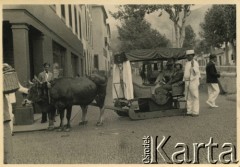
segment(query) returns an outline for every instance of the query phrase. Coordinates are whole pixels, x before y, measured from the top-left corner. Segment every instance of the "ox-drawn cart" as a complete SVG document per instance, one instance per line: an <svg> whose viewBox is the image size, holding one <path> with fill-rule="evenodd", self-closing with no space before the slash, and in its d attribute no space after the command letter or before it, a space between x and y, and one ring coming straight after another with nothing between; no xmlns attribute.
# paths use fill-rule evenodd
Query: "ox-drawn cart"
<svg viewBox="0 0 240 167"><path fill-rule="evenodd" d="M106 107L114 110L120 116L127 116L133 120L155 118L159 117L172 116L178 116L186 114L186 108L184 96L184 85L173 85L171 91L167 95L167 99L165 103L161 103L161 98L155 99L152 91L153 87L151 83L151 85L142 84L138 82L134 79L134 75L132 75L132 70L123 70L124 66L123 63L129 61L130 63L147 62L156 62L162 64L170 60L174 62L178 60L182 60L185 59L185 49L181 48L157 48L159 49L135 50L115 55L114 58L114 66L118 68L120 72L118 73L113 72L113 78L117 75L121 75L125 78L131 76L133 80L129 79L132 84L133 97L128 97L124 94L129 94L129 90L131 93L131 83L126 83L122 80L120 76L117 76L118 80L117 81L113 79L113 93L116 97L113 97L114 103L114 107L106 106ZM130 89L127 88L127 84L130 85Z"/></svg>

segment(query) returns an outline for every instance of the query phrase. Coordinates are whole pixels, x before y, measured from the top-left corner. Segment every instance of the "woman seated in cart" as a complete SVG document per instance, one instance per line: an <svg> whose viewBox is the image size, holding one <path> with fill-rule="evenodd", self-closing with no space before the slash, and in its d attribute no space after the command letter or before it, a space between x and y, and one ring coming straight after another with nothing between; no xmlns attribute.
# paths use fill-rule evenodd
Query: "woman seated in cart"
<svg viewBox="0 0 240 167"><path fill-rule="evenodd" d="M167 70L163 73L162 81L156 80L157 84L154 89L153 94L156 94L156 91L160 89L164 89L168 91L171 91L172 89L172 85L174 84L178 84L179 86L182 82L184 73L183 72L182 68L182 64L178 63L175 63L174 65L174 69L172 69L173 65L174 64L172 64L168 62L166 65L167 66Z"/></svg>

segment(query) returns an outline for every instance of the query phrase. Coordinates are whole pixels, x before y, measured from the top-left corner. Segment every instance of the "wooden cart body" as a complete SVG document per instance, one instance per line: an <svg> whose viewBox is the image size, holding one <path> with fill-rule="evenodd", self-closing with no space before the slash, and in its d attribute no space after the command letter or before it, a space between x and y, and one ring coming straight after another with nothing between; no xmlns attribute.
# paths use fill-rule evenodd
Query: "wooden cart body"
<svg viewBox="0 0 240 167"><path fill-rule="evenodd" d="M170 98L166 104L162 105L157 104L152 97L152 86L141 85L138 83L133 82L134 95L134 99L128 100L123 98L119 98L115 99L114 103L114 107L109 106L105 107L112 109L120 116L127 116L134 120L143 119L148 119L169 116L180 116L186 114L186 108L184 96L184 85L182 85L182 88L178 89L173 88ZM152 50L137 50L119 54L114 56L114 63L118 64L124 61L128 60L132 62L140 61L144 62L149 61L165 61L171 59L175 61L178 60L185 59L185 49L181 48L159 48ZM122 81L121 83L116 83L112 85L119 84L124 88ZM123 75L128 75L127 73Z"/></svg>

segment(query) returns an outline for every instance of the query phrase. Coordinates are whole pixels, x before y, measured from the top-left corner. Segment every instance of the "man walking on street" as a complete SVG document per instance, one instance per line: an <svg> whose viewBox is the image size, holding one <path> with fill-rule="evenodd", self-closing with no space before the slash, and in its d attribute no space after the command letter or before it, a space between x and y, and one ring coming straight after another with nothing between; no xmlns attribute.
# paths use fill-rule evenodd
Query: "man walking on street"
<svg viewBox="0 0 240 167"><path fill-rule="evenodd" d="M209 56L210 60L206 67L206 77L208 92L208 100L205 102L211 107L219 107L215 104L215 100L216 100L218 96L220 91L218 83L218 79L220 76L216 69L215 64L217 60L217 59L216 55L212 54L211 53L210 58Z"/></svg>
<svg viewBox="0 0 240 167"><path fill-rule="evenodd" d="M200 75L199 66L197 61L193 59L194 55L195 55L194 50L188 50L186 51L187 59L188 60L185 65L184 76L183 80L185 81L185 92L187 107L187 115L196 116L200 115L199 114L199 83Z"/></svg>

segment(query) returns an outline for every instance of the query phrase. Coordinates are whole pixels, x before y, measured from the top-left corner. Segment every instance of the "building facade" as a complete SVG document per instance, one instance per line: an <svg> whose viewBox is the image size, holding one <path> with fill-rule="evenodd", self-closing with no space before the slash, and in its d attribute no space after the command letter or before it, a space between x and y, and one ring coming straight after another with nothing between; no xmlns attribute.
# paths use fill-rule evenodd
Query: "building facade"
<svg viewBox="0 0 240 167"><path fill-rule="evenodd" d="M228 49L226 54L225 47L219 48L213 48L211 52L217 56L217 61L216 65L219 66L236 66L236 62L234 61L233 52L233 46L229 44L228 45ZM209 61L209 57L210 53L208 53L206 54L198 55L197 59L199 63L200 66L206 66ZM227 61L228 59L228 63Z"/></svg>
<svg viewBox="0 0 240 167"><path fill-rule="evenodd" d="M25 86L29 80L33 79L35 75L37 76L43 69L43 63L47 62L51 64L57 63L62 71L63 76L69 76L74 77L78 75L85 75L85 61L81 29L81 20L79 16L81 15L79 5L62 5L3 5L3 12L3 62L11 65L16 69L20 83ZM20 106L22 101L22 96L17 93L17 106Z"/></svg>
<svg viewBox="0 0 240 167"><path fill-rule="evenodd" d="M81 18L82 32L83 45L85 60L85 72L87 75L91 74L92 68L93 62L92 64L93 50L93 31L92 27L93 23L92 16L92 6L90 5L80 5Z"/></svg>
<svg viewBox="0 0 240 167"><path fill-rule="evenodd" d="M110 59L111 55L110 44L110 40L111 36L110 27L108 23L107 22L107 17L108 19L107 13L103 5L92 5L92 10L93 28L93 51L94 55L93 56L93 68L103 71L104 71L107 73L109 72L110 68Z"/></svg>
<svg viewBox="0 0 240 167"><path fill-rule="evenodd" d="M72 5L13 5L9 6L3 6L3 58L4 62L8 63L15 67L22 82L27 81L42 71L42 65L45 61L51 64L58 63L63 72L63 76L76 76L76 74L84 75L84 64L83 45L80 33L79 15L78 6Z"/></svg>
<svg viewBox="0 0 240 167"><path fill-rule="evenodd" d="M3 62L9 64L15 68L18 74L20 83L26 86L29 80L33 79L35 75L37 76L43 69L43 63L47 62L51 64L51 69L53 64L57 63L62 71L63 76L68 76L72 77L79 76L90 75L93 69L96 68L100 70L109 71L110 65L110 45L109 40L111 36L109 23L108 25L106 21L108 17L104 7L99 5L73 4L56 4L52 5L3 5ZM17 94L17 98L20 106L22 97Z"/></svg>

